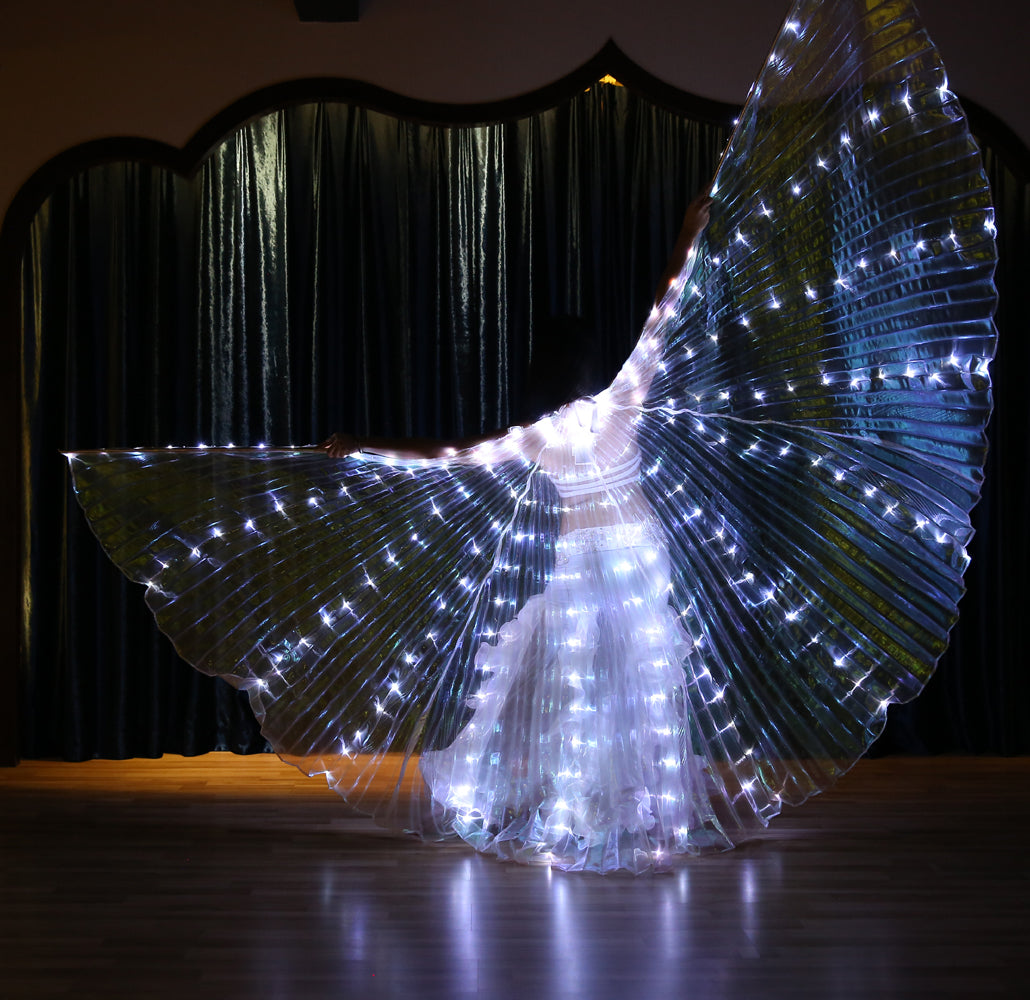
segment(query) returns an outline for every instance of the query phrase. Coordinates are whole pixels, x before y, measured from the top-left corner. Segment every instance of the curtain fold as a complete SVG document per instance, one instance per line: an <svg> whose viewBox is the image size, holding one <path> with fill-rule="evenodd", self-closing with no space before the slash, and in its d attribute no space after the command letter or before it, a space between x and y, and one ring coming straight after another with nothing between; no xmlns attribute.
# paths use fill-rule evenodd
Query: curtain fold
<svg viewBox="0 0 1030 1000"><path fill-rule="evenodd" d="M536 332L549 316L574 313L594 325L598 351L615 372L643 324L686 203L713 173L728 132L660 109L623 88L598 85L551 111L493 126L452 128L422 125L344 104L309 104L271 113L228 136L190 181L139 163L92 167L52 194L33 222L22 264L26 466L23 756L80 759L265 748L244 698L184 665L154 625L140 595L103 556L72 497L59 450L161 444L307 444L333 431L450 437L486 432L517 420ZM1008 400L1028 303L1018 298L1029 230L1027 185L988 152L987 163L998 206L1002 341L990 468L960 623L951 648L923 699L895 710L878 750L1017 752L1027 750L1026 685L1014 639L1016 616L1026 602L1026 529L1018 498L1027 496L1027 421Z"/></svg>

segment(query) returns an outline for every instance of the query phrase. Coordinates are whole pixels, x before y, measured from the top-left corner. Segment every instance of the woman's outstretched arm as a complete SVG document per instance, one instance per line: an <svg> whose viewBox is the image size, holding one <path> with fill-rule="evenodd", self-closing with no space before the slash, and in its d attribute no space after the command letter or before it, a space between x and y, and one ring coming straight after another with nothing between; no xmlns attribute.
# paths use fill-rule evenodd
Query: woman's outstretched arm
<svg viewBox="0 0 1030 1000"><path fill-rule="evenodd" d="M485 442L491 440L490 436L444 441L422 438L389 438L373 436L358 436L336 432L319 445L332 458L341 458L359 453L403 460L429 460L446 458L475 448Z"/></svg>
<svg viewBox="0 0 1030 1000"><path fill-rule="evenodd" d="M375 457L405 461L452 461L468 465L487 465L516 459L534 461L546 442L539 428L515 426L504 432L452 440L437 440L421 438L389 438L369 436L357 436L336 432L318 446L331 458L343 458L349 455L363 454Z"/></svg>
<svg viewBox="0 0 1030 1000"><path fill-rule="evenodd" d="M706 192L696 196L687 207L678 237L658 286L654 304L645 329L634 350L612 384L609 397L614 411L637 408L646 398L662 357L663 347L660 330L663 319L659 306L684 269L696 249L697 241L708 223L713 200Z"/></svg>
<svg viewBox="0 0 1030 1000"><path fill-rule="evenodd" d="M680 232L656 291L655 306L661 301L670 286L682 271L689 257L694 250L698 239L708 223L710 216L710 210L713 200L708 194L703 193L696 196L687 207Z"/></svg>

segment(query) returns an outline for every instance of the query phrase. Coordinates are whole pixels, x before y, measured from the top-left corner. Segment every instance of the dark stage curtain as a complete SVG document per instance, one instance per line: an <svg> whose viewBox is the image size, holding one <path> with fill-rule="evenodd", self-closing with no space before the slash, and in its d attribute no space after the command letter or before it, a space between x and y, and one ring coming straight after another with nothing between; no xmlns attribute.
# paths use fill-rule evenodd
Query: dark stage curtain
<svg viewBox="0 0 1030 1000"><path fill-rule="evenodd" d="M548 316L572 313L588 319L613 373L636 339L689 197L710 177L728 132L662 110L622 88L600 84L549 112L494 126L451 128L415 124L345 104L308 104L268 114L225 139L192 180L140 163L94 167L53 192L33 222L23 261L26 589L21 753L72 759L266 749L243 696L185 666L155 627L138 588L127 583L101 553L71 495L61 450L165 444L311 444L335 429L391 435L460 436L496 429L514 420L535 332ZM1027 684L1015 644L1015 618L1026 604L1026 529L1020 505L1027 487L1027 421L1012 399L1027 304L1015 291L999 315L1003 334L991 467L960 625L935 679L919 702L895 709L877 750L1015 752L1027 750ZM988 154L999 213L1003 287L1019 288L1030 230L1026 182Z"/></svg>
<svg viewBox="0 0 1030 1000"><path fill-rule="evenodd" d="M972 563L966 574L967 592L960 605L961 616L948 648L924 694L910 705L891 708L887 729L873 752L899 751L1022 754L1030 752L1030 675L1021 636L1030 603L1028 576L1030 553L1030 405L1019 387L1023 373L1030 370L1030 347L1026 334L1030 313L1027 277L1030 272L1030 179L1025 158L1015 165L981 138L984 160L996 210L999 263L996 278L999 300L996 322L1000 341L992 372L995 408L989 428L989 450L982 498L972 517L977 533L970 548Z"/></svg>

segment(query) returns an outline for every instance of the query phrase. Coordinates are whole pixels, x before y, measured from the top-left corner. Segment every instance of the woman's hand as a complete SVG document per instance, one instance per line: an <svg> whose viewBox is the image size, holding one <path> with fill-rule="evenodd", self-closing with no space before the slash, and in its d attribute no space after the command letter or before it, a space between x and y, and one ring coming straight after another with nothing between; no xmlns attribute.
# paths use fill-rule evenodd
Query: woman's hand
<svg viewBox="0 0 1030 1000"><path fill-rule="evenodd" d="M686 210L679 235L665 271L659 283L655 299L655 306L661 301L671 285L683 270L691 253L694 249L697 241L710 219L710 211L714 200L706 193L700 193L692 200Z"/></svg>
<svg viewBox="0 0 1030 1000"><path fill-rule="evenodd" d="M342 458L360 451L360 443L355 436L334 432L330 437L320 444L320 448L326 451L328 457L336 459Z"/></svg>
<svg viewBox="0 0 1030 1000"><path fill-rule="evenodd" d="M689 251L707 225L710 220L710 212L713 198L704 192L695 197L687 207L681 228L680 241L684 241Z"/></svg>

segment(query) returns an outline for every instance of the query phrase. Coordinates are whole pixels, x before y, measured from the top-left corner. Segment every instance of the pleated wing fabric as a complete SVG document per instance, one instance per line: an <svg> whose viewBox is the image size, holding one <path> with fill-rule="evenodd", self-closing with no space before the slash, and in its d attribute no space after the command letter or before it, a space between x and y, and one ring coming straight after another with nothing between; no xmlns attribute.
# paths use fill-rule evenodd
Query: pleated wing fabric
<svg viewBox="0 0 1030 1000"><path fill-rule="evenodd" d="M77 495L102 545L129 577L143 584L159 624L191 664L247 690L266 736L284 758L328 779L347 800L406 830L459 835L500 856L603 871L662 867L671 855L731 845L782 808L828 786L875 738L890 704L915 697L931 674L956 619L991 406L988 366L994 352L993 215L979 156L936 52L907 2L796 2L751 93L715 179L713 217L696 253L650 317L639 344L609 391L481 448L432 462L356 455L339 462L307 450L177 450L81 453L70 457Z"/></svg>
<svg viewBox="0 0 1030 1000"><path fill-rule="evenodd" d="M716 203L703 257L655 322L666 346L665 370L654 383L641 428L650 494L670 529L678 606L705 655L694 698L698 721L747 788L749 803L765 815L821 789L860 754L882 727L886 707L918 694L944 650L961 594L972 507L978 499L991 403L988 366L994 352L994 223L986 177L937 53L906 2L795 4L754 89L716 177Z"/></svg>
<svg viewBox="0 0 1030 1000"><path fill-rule="evenodd" d="M70 455L77 495L107 553L130 578L141 583L158 623L186 661L247 691L263 732L279 753L313 773L334 771L350 785L339 790L364 805L363 791L389 750L405 754L449 742L466 714L475 679L471 643L543 586L550 546L530 543L535 524L547 525L547 491L521 462L495 467L431 467L422 462L331 461L319 450L167 449L158 451L106 452ZM371 810L391 806L392 795ZM421 819L397 821L420 828Z"/></svg>

